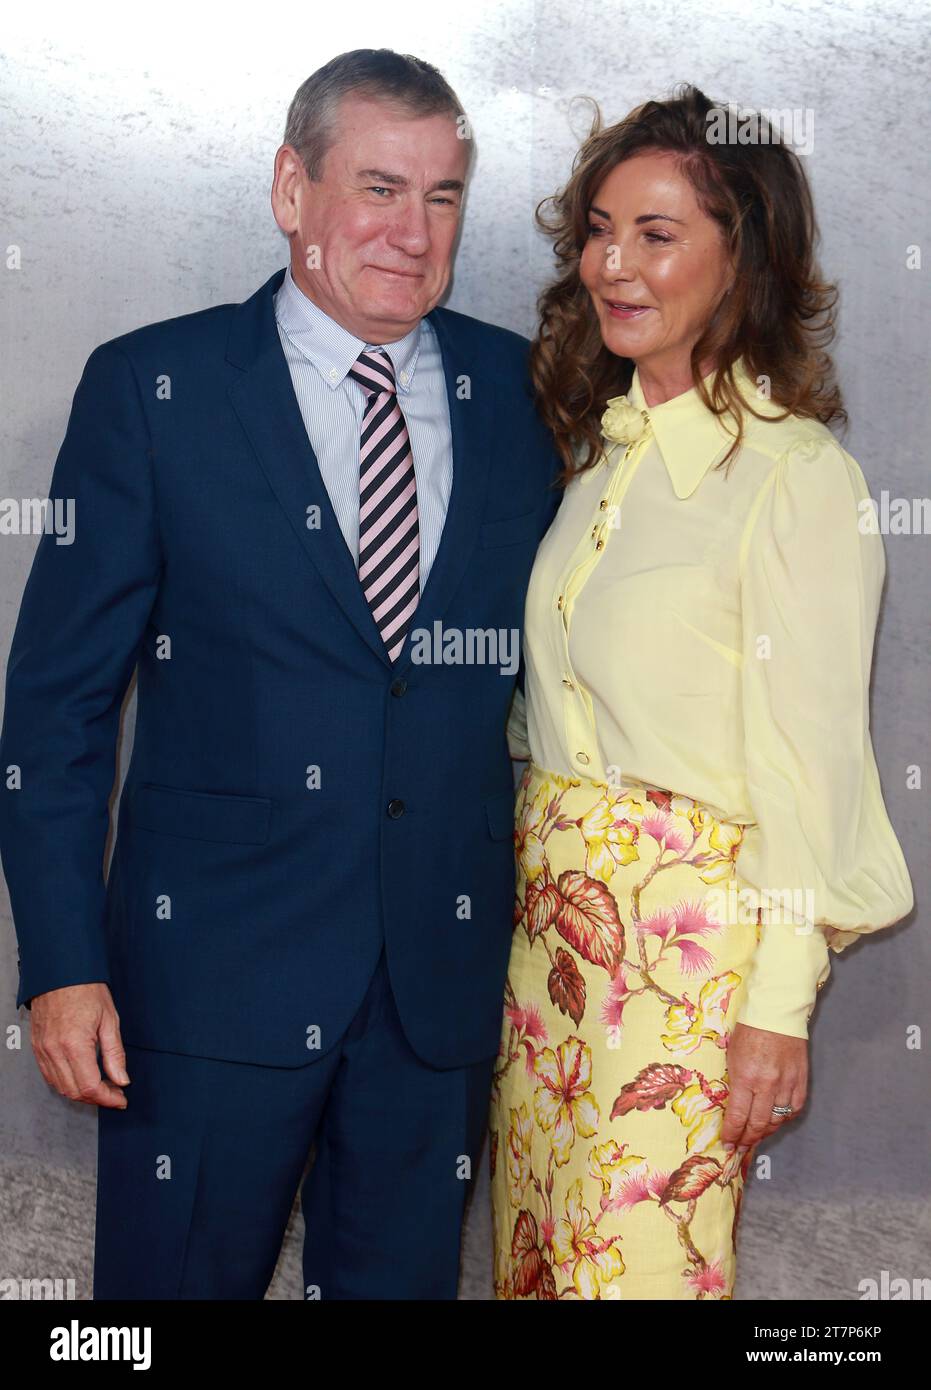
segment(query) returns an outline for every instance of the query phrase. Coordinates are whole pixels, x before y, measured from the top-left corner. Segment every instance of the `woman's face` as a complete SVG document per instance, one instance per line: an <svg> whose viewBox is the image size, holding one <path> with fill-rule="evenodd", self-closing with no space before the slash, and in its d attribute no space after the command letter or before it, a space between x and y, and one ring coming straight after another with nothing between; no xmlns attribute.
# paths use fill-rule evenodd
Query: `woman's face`
<svg viewBox="0 0 931 1390"><path fill-rule="evenodd" d="M720 226L702 211L690 182L678 171L676 156L665 153L643 153L617 164L596 188L589 211L589 234L581 256L580 276L592 299L606 348L656 373L687 373L690 352L733 278Z"/></svg>

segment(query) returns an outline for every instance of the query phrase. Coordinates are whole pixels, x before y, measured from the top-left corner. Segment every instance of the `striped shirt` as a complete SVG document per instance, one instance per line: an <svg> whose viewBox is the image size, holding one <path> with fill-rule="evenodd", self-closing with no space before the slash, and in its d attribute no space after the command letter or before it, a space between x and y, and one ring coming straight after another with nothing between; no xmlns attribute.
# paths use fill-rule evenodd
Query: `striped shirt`
<svg viewBox="0 0 931 1390"><path fill-rule="evenodd" d="M426 318L404 337L385 345L368 343L352 335L309 299L294 282L289 265L274 301L278 331L303 421L346 544L358 567L359 498L359 460L361 423L367 397L362 387L346 375L362 351L383 347L394 367L399 403L408 428L416 478L420 540L420 586L423 591L440 542L452 484L452 442L446 387L441 354L435 332Z"/></svg>

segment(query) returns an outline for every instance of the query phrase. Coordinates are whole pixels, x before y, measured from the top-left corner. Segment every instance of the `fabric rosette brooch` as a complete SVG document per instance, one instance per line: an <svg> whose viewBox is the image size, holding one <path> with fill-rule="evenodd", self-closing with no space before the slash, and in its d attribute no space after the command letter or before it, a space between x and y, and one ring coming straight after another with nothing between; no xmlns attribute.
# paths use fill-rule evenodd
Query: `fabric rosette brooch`
<svg viewBox="0 0 931 1390"><path fill-rule="evenodd" d="M641 437L650 426L649 412L645 409L637 409L625 394L617 397L609 399L601 419L601 431L604 437L617 443L632 444Z"/></svg>

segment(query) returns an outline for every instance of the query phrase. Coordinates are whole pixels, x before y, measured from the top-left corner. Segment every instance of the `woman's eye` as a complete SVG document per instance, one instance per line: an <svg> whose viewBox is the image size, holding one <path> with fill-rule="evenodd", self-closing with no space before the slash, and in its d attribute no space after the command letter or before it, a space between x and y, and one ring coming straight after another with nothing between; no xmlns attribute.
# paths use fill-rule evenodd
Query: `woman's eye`
<svg viewBox="0 0 931 1390"><path fill-rule="evenodd" d="M672 239L665 234L649 231L644 233L645 239L654 244L668 244ZM605 227L594 224L588 224L588 233L590 237L600 236L608 230Z"/></svg>

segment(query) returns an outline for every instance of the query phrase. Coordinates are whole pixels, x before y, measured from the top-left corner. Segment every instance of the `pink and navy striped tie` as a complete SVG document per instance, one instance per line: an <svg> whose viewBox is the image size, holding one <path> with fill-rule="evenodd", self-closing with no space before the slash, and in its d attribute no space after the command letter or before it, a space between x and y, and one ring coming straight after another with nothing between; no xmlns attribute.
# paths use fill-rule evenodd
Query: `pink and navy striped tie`
<svg viewBox="0 0 931 1390"><path fill-rule="evenodd" d="M419 601L419 526L414 466L408 431L398 401L393 366L386 352L381 350L361 353L348 374L368 393L361 425L360 454L359 579L392 663L401 654L410 621Z"/></svg>

